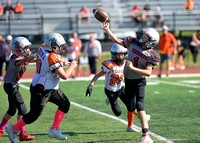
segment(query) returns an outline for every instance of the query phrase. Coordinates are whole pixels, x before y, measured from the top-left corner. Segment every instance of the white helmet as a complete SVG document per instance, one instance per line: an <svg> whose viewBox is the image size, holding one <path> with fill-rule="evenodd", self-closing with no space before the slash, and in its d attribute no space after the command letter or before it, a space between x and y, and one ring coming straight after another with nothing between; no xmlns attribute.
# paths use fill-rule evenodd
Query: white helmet
<svg viewBox="0 0 200 143"><path fill-rule="evenodd" d="M123 60L127 57L125 56L129 53L128 52L127 48L125 48L122 46L116 43L112 45L111 50L111 59L116 61L120 63L118 64L122 64L123 62ZM117 59L116 54L117 53L123 53L124 55L124 59L120 59Z"/></svg>
<svg viewBox="0 0 200 143"><path fill-rule="evenodd" d="M63 49L66 44L66 43L62 35L58 33L52 33L47 35L44 37L45 50L46 49L52 51L52 47L53 48L57 49L59 53L62 53Z"/></svg>
<svg viewBox="0 0 200 143"><path fill-rule="evenodd" d="M139 33L138 38L138 42L142 45L149 49L149 48L153 48L154 47L158 44L160 37L158 31L153 28L146 28L144 29ZM143 35L144 34L148 35L150 40L146 42L142 42L142 39L141 39Z"/></svg>
<svg viewBox="0 0 200 143"><path fill-rule="evenodd" d="M12 41L13 37L11 35L7 35L5 38L5 40L10 41Z"/></svg>
<svg viewBox="0 0 200 143"><path fill-rule="evenodd" d="M21 54L25 56L26 54L26 56L31 55L31 54L30 50L29 52L27 52L23 49L28 48L32 45L31 44L27 38L23 37L17 37L13 39L11 43L11 49L17 51L15 52Z"/></svg>
<svg viewBox="0 0 200 143"><path fill-rule="evenodd" d="M74 43L75 39L74 41L74 38L69 38L68 41L68 43Z"/></svg>

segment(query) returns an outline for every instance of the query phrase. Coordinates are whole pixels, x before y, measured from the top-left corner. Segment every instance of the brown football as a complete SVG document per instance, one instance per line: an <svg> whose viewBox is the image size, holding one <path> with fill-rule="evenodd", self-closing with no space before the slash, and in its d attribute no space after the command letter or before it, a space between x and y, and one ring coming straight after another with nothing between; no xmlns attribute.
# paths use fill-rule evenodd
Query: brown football
<svg viewBox="0 0 200 143"><path fill-rule="evenodd" d="M94 10L93 8L93 13L96 19L101 22L110 22L110 20L109 16L105 10L99 8L95 8Z"/></svg>

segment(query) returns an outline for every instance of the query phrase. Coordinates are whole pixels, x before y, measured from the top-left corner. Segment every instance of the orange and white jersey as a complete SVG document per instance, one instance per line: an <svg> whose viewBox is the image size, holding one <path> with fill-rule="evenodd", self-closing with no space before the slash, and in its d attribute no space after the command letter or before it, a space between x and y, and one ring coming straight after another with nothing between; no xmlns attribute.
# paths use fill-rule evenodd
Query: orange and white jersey
<svg viewBox="0 0 200 143"><path fill-rule="evenodd" d="M42 84L44 86L45 90L50 89L58 89L60 78L55 72L56 69L63 66L63 62L61 56L57 54L53 53L47 52L44 47L40 47L37 54L36 69L36 71L34 76L32 80L32 85L34 86L38 84Z"/></svg>
<svg viewBox="0 0 200 143"><path fill-rule="evenodd" d="M104 72L106 72L105 79L105 88L111 91L115 92L119 90L120 88L121 90L122 84L122 80L124 79L124 75L123 72L125 64L121 65L122 66L117 65L114 61L110 60L105 60L107 61L102 62L101 69Z"/></svg>

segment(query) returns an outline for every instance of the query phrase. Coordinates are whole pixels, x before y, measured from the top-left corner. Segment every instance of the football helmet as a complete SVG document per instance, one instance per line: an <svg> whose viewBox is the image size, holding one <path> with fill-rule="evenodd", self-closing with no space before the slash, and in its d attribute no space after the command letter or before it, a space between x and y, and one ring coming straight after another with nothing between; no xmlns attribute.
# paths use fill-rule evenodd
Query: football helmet
<svg viewBox="0 0 200 143"><path fill-rule="evenodd" d="M46 35L44 38L45 49L48 50L52 51L53 47L55 49L57 49L58 53L61 54L62 54L65 48L64 48L66 44L66 43L62 35L58 33L53 33Z"/></svg>
<svg viewBox="0 0 200 143"><path fill-rule="evenodd" d="M111 59L116 61L117 63L122 64L123 62L123 61L126 57L128 53L128 52L127 48L125 48L122 46L116 43L112 45L111 50ZM117 53L123 53L124 55L124 59L119 59L117 59L116 54Z"/></svg>
<svg viewBox="0 0 200 143"><path fill-rule="evenodd" d="M12 41L13 37L11 35L7 35L5 38L6 41Z"/></svg>
<svg viewBox="0 0 200 143"><path fill-rule="evenodd" d="M75 39L74 41L74 38L69 38L68 41L68 43L74 43Z"/></svg>
<svg viewBox="0 0 200 143"><path fill-rule="evenodd" d="M31 45L31 44L27 38L23 37L17 37L13 39L11 43L11 49L17 53L21 54L25 56L31 55L31 51L25 51L25 48L29 48Z"/></svg>
<svg viewBox="0 0 200 143"><path fill-rule="evenodd" d="M147 49L155 47L158 43L160 38L159 33L153 28L146 28L142 30L138 35L138 41L140 45L141 43L141 45L146 47ZM142 38L143 34L146 34L149 38L149 40L145 42L143 42Z"/></svg>

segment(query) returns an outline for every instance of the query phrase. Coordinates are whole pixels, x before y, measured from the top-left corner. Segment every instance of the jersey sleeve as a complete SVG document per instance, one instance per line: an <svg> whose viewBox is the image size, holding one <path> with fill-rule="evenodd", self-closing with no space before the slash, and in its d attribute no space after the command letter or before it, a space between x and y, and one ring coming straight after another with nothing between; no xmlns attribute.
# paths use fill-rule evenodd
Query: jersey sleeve
<svg viewBox="0 0 200 143"><path fill-rule="evenodd" d="M134 37L128 36L130 37L126 37L123 41L123 44L125 48L128 48L131 42L132 43L138 43L135 41L137 41Z"/></svg>
<svg viewBox="0 0 200 143"><path fill-rule="evenodd" d="M14 63L17 61L21 60L22 58L23 60L23 57L18 55L19 54L13 54L10 59L10 60L14 61Z"/></svg>
<svg viewBox="0 0 200 143"><path fill-rule="evenodd" d="M158 53L156 51L152 50L148 51L150 52L150 55L147 61L148 63L149 64L153 64L151 65L155 66L159 65L160 61L160 57Z"/></svg>
<svg viewBox="0 0 200 143"><path fill-rule="evenodd" d="M59 68L62 67L63 67L63 62L61 56L57 54L51 53L48 58L49 66L50 70L54 70Z"/></svg>
<svg viewBox="0 0 200 143"><path fill-rule="evenodd" d="M107 60L103 62L102 61L101 68L102 71L107 73L110 72L114 65L113 64L111 60Z"/></svg>

